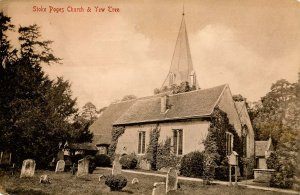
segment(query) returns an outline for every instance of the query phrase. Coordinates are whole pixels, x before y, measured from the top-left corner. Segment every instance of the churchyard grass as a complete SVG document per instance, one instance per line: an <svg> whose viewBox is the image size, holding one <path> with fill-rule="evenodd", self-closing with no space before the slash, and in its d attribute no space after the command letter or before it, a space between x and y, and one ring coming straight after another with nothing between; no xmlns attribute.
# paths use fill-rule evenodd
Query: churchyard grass
<svg viewBox="0 0 300 195"><path fill-rule="evenodd" d="M110 192L109 188L105 186L104 181L100 182L98 179L100 175L107 175L112 172L109 170L96 169L93 174L89 174L88 176L84 176L80 178L68 172L54 174L56 173L53 171L45 171L37 170L33 178L20 178L19 174L12 176L7 174L1 173L0 178L0 184L9 194L38 194L42 195L47 194L61 194L65 195L70 194L143 194L147 195L152 193L152 190L154 182L165 182L165 178L131 173L122 173L122 175L126 177L128 181L127 186L120 192ZM180 188L175 192L168 193L173 195L186 194L206 194L211 195L220 194L237 195L241 194L246 195L255 195L259 194L276 195L282 194L277 192L272 192L246 188L242 187L231 187L220 185L216 185L204 186L201 182L183 181L179 180ZM43 184L39 183L39 177L44 174L48 174L51 179L51 184ZM135 185L131 184L132 178L138 178L139 184Z"/></svg>

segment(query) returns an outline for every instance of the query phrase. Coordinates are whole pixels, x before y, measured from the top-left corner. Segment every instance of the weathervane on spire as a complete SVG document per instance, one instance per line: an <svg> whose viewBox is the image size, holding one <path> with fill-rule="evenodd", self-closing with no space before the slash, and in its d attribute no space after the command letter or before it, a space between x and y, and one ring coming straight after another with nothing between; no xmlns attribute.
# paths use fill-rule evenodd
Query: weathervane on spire
<svg viewBox="0 0 300 195"><path fill-rule="evenodd" d="M183 8L182 15L184 16L185 15L184 10L184 0L183 3Z"/></svg>

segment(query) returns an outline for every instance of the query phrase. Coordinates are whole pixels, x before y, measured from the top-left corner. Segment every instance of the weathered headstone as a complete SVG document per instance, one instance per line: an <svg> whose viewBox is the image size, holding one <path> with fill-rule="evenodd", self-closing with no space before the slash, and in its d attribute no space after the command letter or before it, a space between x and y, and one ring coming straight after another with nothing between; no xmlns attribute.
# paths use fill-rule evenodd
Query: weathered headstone
<svg viewBox="0 0 300 195"><path fill-rule="evenodd" d="M139 168L145 170L151 170L151 164L146 160L141 160L139 164Z"/></svg>
<svg viewBox="0 0 300 195"><path fill-rule="evenodd" d="M176 168L171 167L168 172L167 174L166 183L166 193L168 193L168 192L173 190L177 190L178 184L177 186L178 182L178 179L177 172Z"/></svg>
<svg viewBox="0 0 300 195"><path fill-rule="evenodd" d="M117 175L121 174L122 168L122 166L119 161L119 158L115 158L115 160L113 162L112 175Z"/></svg>
<svg viewBox="0 0 300 195"><path fill-rule="evenodd" d="M152 195L165 195L166 193L166 184L163 182L155 182L154 185L154 187L152 191Z"/></svg>
<svg viewBox="0 0 300 195"><path fill-rule="evenodd" d="M27 159L23 161L21 172L20 178L25 177L32 177L34 176L36 164L34 160L30 159Z"/></svg>
<svg viewBox="0 0 300 195"><path fill-rule="evenodd" d="M11 163L11 153L7 151L3 151L5 152L0 152L0 165L10 165Z"/></svg>
<svg viewBox="0 0 300 195"><path fill-rule="evenodd" d="M82 159L78 161L78 165L77 176L83 176L88 174L89 164L89 160L88 160L85 158Z"/></svg>
<svg viewBox="0 0 300 195"><path fill-rule="evenodd" d="M138 184L139 182L139 180L137 178L133 178L132 182L131 182L134 186L134 184Z"/></svg>
<svg viewBox="0 0 300 195"><path fill-rule="evenodd" d="M55 171L56 173L59 172L64 172L65 166L65 161L64 160L60 160L58 161L57 162Z"/></svg>
<svg viewBox="0 0 300 195"><path fill-rule="evenodd" d="M50 184L50 180L49 176L45 174L46 175L41 175L40 179L40 183L49 184Z"/></svg>

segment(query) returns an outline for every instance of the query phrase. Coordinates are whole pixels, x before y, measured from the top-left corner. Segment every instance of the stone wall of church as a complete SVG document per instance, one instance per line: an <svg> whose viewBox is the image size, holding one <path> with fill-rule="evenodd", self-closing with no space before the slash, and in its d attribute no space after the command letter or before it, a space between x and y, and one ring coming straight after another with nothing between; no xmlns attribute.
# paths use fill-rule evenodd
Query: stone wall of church
<svg viewBox="0 0 300 195"><path fill-rule="evenodd" d="M229 87L226 87L224 92L218 104L219 108L223 111L227 113L227 116L229 120L230 124L232 124L237 132L240 137L241 135L241 122L239 118L239 116L235 107L234 102L232 98L232 95L230 91Z"/></svg>
<svg viewBox="0 0 300 195"><path fill-rule="evenodd" d="M175 122L161 123L159 124L160 130L160 135L159 142L163 142L168 137L170 137L173 144L173 129L183 129L183 155L193 151L198 150L202 151L204 148L203 141L206 137L208 132L209 125L209 121L188 121L186 122ZM157 126L155 124L148 124L144 125L138 125L126 126L124 134L122 134L118 141L116 152L118 154L129 154L134 153L139 155L138 152L139 134L140 131L145 131L145 142L146 148L149 143L150 137L150 131Z"/></svg>

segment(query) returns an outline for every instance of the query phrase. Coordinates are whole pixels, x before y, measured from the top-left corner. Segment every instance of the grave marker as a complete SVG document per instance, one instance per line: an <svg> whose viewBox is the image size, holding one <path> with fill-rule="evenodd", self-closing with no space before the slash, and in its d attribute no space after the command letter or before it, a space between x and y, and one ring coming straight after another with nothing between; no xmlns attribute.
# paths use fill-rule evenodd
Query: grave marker
<svg viewBox="0 0 300 195"><path fill-rule="evenodd" d="M32 177L34 176L36 164L34 160L30 159L27 159L23 161L21 172L20 178L25 177Z"/></svg>
<svg viewBox="0 0 300 195"><path fill-rule="evenodd" d="M57 162L55 171L56 173L59 172L64 172L65 166L65 161L64 160L60 160L58 161Z"/></svg>
<svg viewBox="0 0 300 195"><path fill-rule="evenodd" d="M166 183L166 193L168 193L168 192L173 190L177 190L178 179L177 172L176 168L172 167L171 167L168 172L167 174Z"/></svg>
<svg viewBox="0 0 300 195"><path fill-rule="evenodd" d="M88 175L89 164L89 160L88 160L85 158L84 158L78 161L78 169L77 174L78 178L80 176Z"/></svg>

